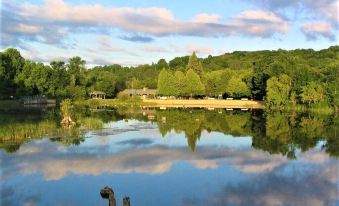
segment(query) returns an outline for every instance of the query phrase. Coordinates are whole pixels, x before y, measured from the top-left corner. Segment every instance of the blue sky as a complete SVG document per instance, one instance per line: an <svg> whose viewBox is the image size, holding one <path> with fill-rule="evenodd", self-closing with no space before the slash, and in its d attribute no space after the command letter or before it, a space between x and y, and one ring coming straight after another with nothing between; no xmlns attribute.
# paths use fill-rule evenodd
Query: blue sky
<svg viewBox="0 0 339 206"><path fill-rule="evenodd" d="M177 56L187 55L195 51L202 57L212 54L217 55L238 50L263 50L307 48L321 49L338 44L338 35L339 23L338 16L339 0L213 0L209 1L197 0L174 1L170 0L113 0L91 1L69 0L3 0L1 6L1 50L11 47L18 48L24 57L37 61L48 62L54 60L66 60L73 56L79 56L85 59L89 66L118 63L124 65L135 65L155 62L161 58L169 60Z"/></svg>

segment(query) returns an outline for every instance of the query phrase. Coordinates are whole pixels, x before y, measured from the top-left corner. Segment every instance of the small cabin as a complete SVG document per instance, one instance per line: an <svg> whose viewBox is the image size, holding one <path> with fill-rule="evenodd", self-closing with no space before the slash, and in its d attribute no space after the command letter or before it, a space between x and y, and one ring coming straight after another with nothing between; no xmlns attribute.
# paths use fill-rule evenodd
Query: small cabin
<svg viewBox="0 0 339 206"><path fill-rule="evenodd" d="M154 98L156 94L156 89L152 89L145 88L141 89L125 89L124 91L120 92L129 96L139 96L145 99L146 98Z"/></svg>
<svg viewBox="0 0 339 206"><path fill-rule="evenodd" d="M90 93L89 94L92 99L105 99L106 93L101 91L94 91Z"/></svg>

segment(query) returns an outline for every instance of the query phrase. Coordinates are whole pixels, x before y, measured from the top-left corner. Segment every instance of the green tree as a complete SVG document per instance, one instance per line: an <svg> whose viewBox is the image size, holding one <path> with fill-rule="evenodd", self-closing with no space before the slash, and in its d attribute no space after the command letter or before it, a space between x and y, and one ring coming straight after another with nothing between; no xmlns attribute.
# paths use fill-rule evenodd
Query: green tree
<svg viewBox="0 0 339 206"><path fill-rule="evenodd" d="M201 63L197 57L195 52L193 52L191 56L190 55L187 67L187 71L191 69L192 70L196 73L201 77L203 74L203 67Z"/></svg>
<svg viewBox="0 0 339 206"><path fill-rule="evenodd" d="M81 58L77 56L69 59L69 64L67 65L68 71L68 72L71 76L72 77L71 86L75 86L82 85L84 82L84 74L86 61L81 59Z"/></svg>
<svg viewBox="0 0 339 206"><path fill-rule="evenodd" d="M113 97L115 94L115 77L112 73L104 74L106 73L102 74L94 86L95 90L97 90L105 92L108 97Z"/></svg>
<svg viewBox="0 0 339 206"><path fill-rule="evenodd" d="M176 70L180 70L184 71L187 65L189 60L189 56L186 56L182 57L175 57L173 60L169 61L169 67L172 69ZM181 69L178 68L183 68L183 70Z"/></svg>
<svg viewBox="0 0 339 206"><path fill-rule="evenodd" d="M67 72L65 62L61 61L52 61L51 63L50 61L51 71L51 75L49 83L49 86L47 90L47 94L53 97L66 97L67 95L67 91L66 89L70 82L70 76Z"/></svg>
<svg viewBox="0 0 339 206"><path fill-rule="evenodd" d="M157 69L164 69L162 68L168 69L169 68L168 64L165 59L160 59L157 63L157 67L156 65Z"/></svg>
<svg viewBox="0 0 339 206"><path fill-rule="evenodd" d="M232 73L234 72L228 69L224 69L226 70L218 70L207 73L204 76L204 83L206 91L206 95L213 96L224 95L222 94L226 93L229 81L234 74Z"/></svg>
<svg viewBox="0 0 339 206"><path fill-rule="evenodd" d="M51 68L46 66L41 63L37 63L29 61L26 61L21 72L17 75L16 80L17 82L21 82L25 85L26 89L29 93L37 95L38 94L47 94L49 89L51 81L52 72Z"/></svg>
<svg viewBox="0 0 339 206"><path fill-rule="evenodd" d="M290 101L291 83L291 79L288 75L282 74L279 78L275 77L271 77L271 78L267 80L267 89L266 102L270 105L274 105L278 106L287 105Z"/></svg>
<svg viewBox="0 0 339 206"><path fill-rule="evenodd" d="M218 85L221 81L221 75L222 71L216 71L208 73L204 76L204 78L206 93L207 95L212 96L219 96L217 95L222 94L219 89L219 85Z"/></svg>
<svg viewBox="0 0 339 206"><path fill-rule="evenodd" d="M313 103L317 103L322 101L324 98L324 94L325 92L323 86L320 84L315 83L317 82L311 81L307 86L303 86L302 88L301 99L303 103L307 103L309 106Z"/></svg>
<svg viewBox="0 0 339 206"><path fill-rule="evenodd" d="M186 79L185 84L187 85L183 88L185 88L185 92L186 96L195 96L204 95L205 93L205 88L200 79L199 75L195 73L192 69L189 69L186 74Z"/></svg>
<svg viewBox="0 0 339 206"><path fill-rule="evenodd" d="M237 97L248 96L250 95L250 90L246 84L246 83L242 81L239 77L235 77L235 76L229 80L227 88L227 94L233 97Z"/></svg>
<svg viewBox="0 0 339 206"><path fill-rule="evenodd" d="M176 87L175 88L176 83L175 78L170 71L167 70L163 68L159 75L158 80L158 84L157 93L160 95L169 96L173 96L177 95L177 91L175 91Z"/></svg>
<svg viewBox="0 0 339 206"><path fill-rule="evenodd" d="M327 84L326 86L327 94L330 104L334 107L336 111L338 111L339 103L339 80L335 80L337 81L332 81Z"/></svg>
<svg viewBox="0 0 339 206"><path fill-rule="evenodd" d="M66 88L67 92L67 97L71 98L72 99L84 99L86 96L86 91L85 87L81 86L69 86Z"/></svg>
<svg viewBox="0 0 339 206"><path fill-rule="evenodd" d="M0 98L2 97L9 98L9 96L15 95L17 91L16 91L18 87L19 87L18 82L15 81L16 76L20 73L24 65L25 61L25 60L21 55L19 51L13 48L9 48L5 50L6 51L0 53Z"/></svg>
<svg viewBox="0 0 339 206"><path fill-rule="evenodd" d="M185 94L185 92L183 92L187 89L185 87L186 85L185 80L186 82L186 78L183 72L181 71L176 71L174 75L175 81L175 89L176 93L175 96L184 96Z"/></svg>
<svg viewBox="0 0 339 206"><path fill-rule="evenodd" d="M322 82L326 82L325 86L327 101L334 107L336 111L338 111L339 101L339 55L337 51L336 53L336 57L337 61L330 61L332 62L328 64L328 66L323 69L322 72L323 77L322 78Z"/></svg>

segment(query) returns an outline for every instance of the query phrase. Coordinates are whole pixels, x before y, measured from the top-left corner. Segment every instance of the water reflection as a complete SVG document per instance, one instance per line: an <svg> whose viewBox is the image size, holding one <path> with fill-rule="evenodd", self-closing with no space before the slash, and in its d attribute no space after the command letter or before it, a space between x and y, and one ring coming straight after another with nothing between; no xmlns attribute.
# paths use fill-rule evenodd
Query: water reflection
<svg viewBox="0 0 339 206"><path fill-rule="evenodd" d="M102 137L93 135L82 144L76 147L66 147L51 142L46 139L31 142L21 147L17 153L2 156L2 176L4 191L2 195L6 205L23 205L27 201L38 200L42 201L38 205L55 205L45 195L45 190L53 188L54 201L67 205L71 202L75 205L105 205L98 197L97 190L105 184L112 185L121 195L129 193L136 205L247 205L251 202L255 205L335 205L336 197L336 187L338 186L337 161L332 159L317 147L307 152L299 154L297 161L290 161L281 155L271 155L266 152L251 149L251 142L249 137L244 143L240 138L235 138L228 136L218 136L214 133L203 133L204 137L215 140L202 141L198 150L194 153L186 149L186 143L181 135L168 136L162 139L156 129L141 129L137 131L126 130L127 132ZM86 194L87 200L82 200L77 196L68 199L67 195L74 189ZM117 123L129 128L138 122L129 122L126 126L123 121ZM61 192L55 192L65 187L72 187ZM100 143L104 139L109 141L104 144ZM34 185L34 190L28 189ZM73 188L72 185L82 188ZM141 141L141 145L135 144ZM20 180L26 184L20 184Z"/></svg>
<svg viewBox="0 0 339 206"><path fill-rule="evenodd" d="M337 171L338 164L326 162L325 166L319 166L312 170L309 170L292 165L282 165L280 170L276 170L266 174L261 174L236 184L227 184L222 187L220 191L200 200L192 199L186 199L183 201L183 205L213 205L217 206L222 205L250 205L257 206L280 205L300 205L317 206L321 205L334 206L338 204L337 188L338 184L337 180L338 176ZM280 172L284 169L288 169L291 171L284 173Z"/></svg>
<svg viewBox="0 0 339 206"><path fill-rule="evenodd" d="M133 108L111 109L109 111L101 110L99 113L84 107L77 109L75 118L77 122L77 127L70 130L66 130L60 127L58 123L61 118L57 110L51 110L39 118L24 120L15 116L0 115L0 147L4 149L8 152L16 152L20 147L20 145L30 140L45 137L49 137L51 141L60 143L67 146L78 145L84 142L86 131L93 130L101 136L112 135L124 131L114 128L110 128L109 123L118 121L124 119L134 119L145 122L151 122L155 124L162 136L165 136L172 132L184 134L189 148L193 151L195 151L197 143L200 139L203 131L212 132L218 132L236 137L241 137L248 136L252 137L252 146L257 149L267 151L271 154L281 154L291 159L296 158L296 153L299 149L303 152L315 147L320 142L322 142L322 147L329 155L339 157L339 138L336 137L336 129L339 125L339 119L335 114L331 115L324 115L292 112L288 113L257 110L247 112L243 111L234 111L220 110L216 111L181 109L164 110ZM142 129L135 127L128 130L137 130Z"/></svg>
<svg viewBox="0 0 339 206"><path fill-rule="evenodd" d="M77 114L78 127L71 130L65 130L59 127L57 123L60 119L55 111L39 115L34 119L9 120L13 123L34 124L38 130L44 131L45 125L49 125L46 134L23 129L24 133L1 133L6 134L29 134L31 138L17 138L19 147L12 154L1 150L1 178L2 184L1 205L107 205L107 201L100 198L98 191L105 185L111 185L117 193L117 202L122 202L122 197L127 194L131 197L133 205L260 205L338 205L338 160L332 157L338 154L338 140L334 135L338 122L337 117L300 114L269 113L261 111L223 111L187 110L141 110L129 109L105 112L91 112L82 108ZM1 128L8 127L7 121L2 121ZM7 149L7 145L3 141L3 148Z"/></svg>

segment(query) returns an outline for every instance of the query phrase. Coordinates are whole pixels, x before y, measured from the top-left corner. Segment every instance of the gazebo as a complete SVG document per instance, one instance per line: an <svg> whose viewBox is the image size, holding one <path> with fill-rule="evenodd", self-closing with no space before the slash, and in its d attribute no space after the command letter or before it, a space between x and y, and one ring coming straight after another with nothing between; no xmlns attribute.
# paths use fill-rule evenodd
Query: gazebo
<svg viewBox="0 0 339 206"><path fill-rule="evenodd" d="M105 99L105 97L106 93L101 91L94 91L90 93L89 94L92 99Z"/></svg>

